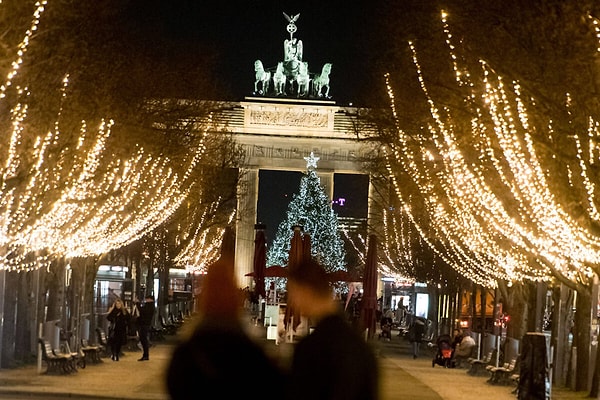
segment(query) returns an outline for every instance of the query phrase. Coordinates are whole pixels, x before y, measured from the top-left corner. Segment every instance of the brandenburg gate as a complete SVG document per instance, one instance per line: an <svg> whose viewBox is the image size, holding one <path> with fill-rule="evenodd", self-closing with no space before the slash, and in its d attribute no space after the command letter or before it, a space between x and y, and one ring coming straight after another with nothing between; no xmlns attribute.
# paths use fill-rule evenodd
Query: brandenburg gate
<svg viewBox="0 0 600 400"><path fill-rule="evenodd" d="M357 140L356 124L357 108L337 106L333 100L278 99L255 97L248 97L243 101L226 111L227 128L246 152L246 162L241 172L242 188L238 201L238 217L236 227L236 272L239 282L250 286L251 278L243 276L252 271L255 233L254 226L257 222L257 213L259 178L259 169L294 171L307 171L305 158L312 152L320 158L317 171L323 186L331 199L333 195L333 178L335 173L364 174L361 161L368 155L370 148ZM369 203L369 220L371 217L371 208Z"/></svg>
<svg viewBox="0 0 600 400"><path fill-rule="evenodd" d="M331 199L333 194L334 173L364 174L361 160L365 159L370 151L369 147L358 140L362 133L358 127L358 108L338 106L330 96L330 74L334 65L325 62L318 73L310 73L307 61L303 59L303 42L294 36L297 30L296 23L300 15L290 15L283 13L288 23L286 29L290 36L283 41L283 60L278 62L271 68L265 68L261 59L254 62L255 78L253 95L220 112L226 128L246 151L246 164L241 167L242 189L238 197L238 215L236 227L236 274L240 283L250 286L251 278L244 276L253 270L254 239L255 235L254 226L257 222L259 169L295 171L306 171L306 158L312 153L319 158L317 173L323 186ZM372 188L369 183L369 207L368 218L372 220L371 201Z"/></svg>

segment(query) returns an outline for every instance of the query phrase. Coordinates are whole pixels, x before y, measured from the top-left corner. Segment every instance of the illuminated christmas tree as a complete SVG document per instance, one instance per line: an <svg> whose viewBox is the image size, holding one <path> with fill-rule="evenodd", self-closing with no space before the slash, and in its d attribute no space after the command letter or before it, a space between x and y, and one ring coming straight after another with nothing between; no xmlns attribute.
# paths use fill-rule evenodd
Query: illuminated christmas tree
<svg viewBox="0 0 600 400"><path fill-rule="evenodd" d="M287 265L288 258L293 232L293 226L298 225L302 226L304 232L309 234L311 238L311 256L323 264L328 272L345 269L345 255L344 244L339 231L337 215L331 207L331 203L322 186L316 172L318 158L312 152L309 157L305 157L307 164L307 173L301 178L299 193L295 194L288 206L286 219L279 224L275 238L267 253L267 265Z"/></svg>

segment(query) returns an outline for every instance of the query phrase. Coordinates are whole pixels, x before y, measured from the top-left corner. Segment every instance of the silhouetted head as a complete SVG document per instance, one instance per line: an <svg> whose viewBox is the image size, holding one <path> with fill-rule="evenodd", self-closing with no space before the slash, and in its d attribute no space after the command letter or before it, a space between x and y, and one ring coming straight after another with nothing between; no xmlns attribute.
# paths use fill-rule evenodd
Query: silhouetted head
<svg viewBox="0 0 600 400"><path fill-rule="evenodd" d="M333 293L327 273L321 265L312 260L308 260L301 263L288 273L288 302L306 316L317 318L323 317L338 311L338 304L333 301Z"/></svg>
<svg viewBox="0 0 600 400"><path fill-rule="evenodd" d="M331 294L331 287L329 282L329 278L324 268L320 264L313 260L305 260L291 271L288 272L288 278L289 282L295 285L298 285L309 288L313 291L320 294L330 296Z"/></svg>
<svg viewBox="0 0 600 400"><path fill-rule="evenodd" d="M239 316L241 310L242 302L241 292L238 288L233 272L233 266L229 259L220 259L209 266L207 274L204 279L200 296L200 312L205 315L221 317L235 317Z"/></svg>

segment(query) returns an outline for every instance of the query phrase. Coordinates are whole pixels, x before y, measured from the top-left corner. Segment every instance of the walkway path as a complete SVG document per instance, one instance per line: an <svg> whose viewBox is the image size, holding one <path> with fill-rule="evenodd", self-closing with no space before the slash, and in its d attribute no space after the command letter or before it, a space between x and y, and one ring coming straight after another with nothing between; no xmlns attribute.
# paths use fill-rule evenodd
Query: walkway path
<svg viewBox="0 0 600 400"><path fill-rule="evenodd" d="M150 362L138 362L141 352L126 352L119 362L114 362L105 357L103 363L95 365L91 364L76 373L64 376L39 374L36 366L28 366L16 369L0 369L0 399L32 398L113 399L169 400L164 383L164 372L174 346L175 341L172 336L169 341L158 343L150 349ZM406 399L411 400L478 400L482 399L513 400L517 397L511 393L512 387L488 385L485 377L473 377L460 369L447 369L437 366L432 368L431 363L432 357L426 348L421 358L413 359L410 353L408 344L396 336L391 342L373 341L373 345L379 356L382 380L382 400ZM268 352L284 361L291 355L291 345L276 345L271 341L261 338ZM561 400L584 399L587 393L576 393L571 391L554 389L552 398ZM203 390L192 386L189 390Z"/></svg>

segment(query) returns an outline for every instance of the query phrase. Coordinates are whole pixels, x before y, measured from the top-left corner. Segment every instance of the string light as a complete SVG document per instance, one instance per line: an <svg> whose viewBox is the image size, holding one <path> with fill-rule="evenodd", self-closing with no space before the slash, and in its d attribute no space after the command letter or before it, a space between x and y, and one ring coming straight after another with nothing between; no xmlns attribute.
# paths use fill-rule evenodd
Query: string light
<svg viewBox="0 0 600 400"><path fill-rule="evenodd" d="M18 56L0 88L0 98L7 102L9 89L17 103L9 110L10 130L7 134L7 147L0 147L2 164L0 190L0 270L25 271L48 267L53 259L98 256L133 242L155 229L167 220L195 188L195 181L190 177L207 150L204 141L210 128L210 118L199 134L200 144L190 150L179 164L183 167L179 173L171 169L172 161L167 157L157 157L138 146L129 157L118 159L109 150L108 142L117 123L111 119L103 119L96 125L83 120L74 142L61 132L61 119L64 106L68 100L69 74L65 75L62 81L60 103L52 129L43 135L31 130L32 124L27 124L29 91L13 84L33 33L37 29L46 1L39 1L36 6L31 25L18 48Z"/></svg>
<svg viewBox="0 0 600 400"><path fill-rule="evenodd" d="M47 4L47 0L35 2L36 9L33 14L33 18L29 28L26 32L21 42L18 44L17 57L11 64L11 68L6 77L4 83L0 87L0 99L6 98L6 92L12 84L14 79L18 73L19 69L23 62L23 58L28 49L30 42L30 40L34 33L37 29L42 15Z"/></svg>
<svg viewBox="0 0 600 400"><path fill-rule="evenodd" d="M469 88L464 104L474 115L467 130L457 128L451 109L438 107L427 86L427 81L420 64L416 44L408 42L419 84L429 106L430 123L417 133L406 134L400 125L389 73L386 77L392 113L396 120L396 135L386 150L387 167L397 199L405 201L401 208L402 214L408 218L421 239L438 256L458 272L472 281L487 287L496 287L497 281L548 280L556 273L574 282L593 275L592 266L600 262L600 240L572 218L550 189L548 173L542 166L531 132L540 128L531 125L528 110L518 81L507 84L480 59L480 77L476 81L466 67L461 67L447 22L448 13L442 12L442 22L456 83L461 87ZM590 116L587 133L590 151L587 161L578 135L573 135L578 162L567 166L572 175L576 173L586 194L587 218L598 221L598 211L595 204L596 189L586 163L597 163L597 146L598 125ZM402 192L404 173L416 184L429 219L426 226L418 220ZM386 225L386 246L393 247L400 236L395 231L398 221ZM458 135L471 137L469 141L456 139ZM593 20L598 34L597 21ZM554 133L547 127L550 136Z"/></svg>
<svg viewBox="0 0 600 400"><path fill-rule="evenodd" d="M176 256L174 260L176 265L184 267L187 272L198 273L206 273L209 265L216 261L219 257L225 229L212 227L210 219L220 202L216 201L204 209L196 228L193 232L189 233L186 229L183 232L189 242ZM235 210L229 216L228 223L231 223L235 215Z"/></svg>

